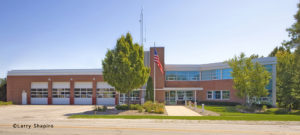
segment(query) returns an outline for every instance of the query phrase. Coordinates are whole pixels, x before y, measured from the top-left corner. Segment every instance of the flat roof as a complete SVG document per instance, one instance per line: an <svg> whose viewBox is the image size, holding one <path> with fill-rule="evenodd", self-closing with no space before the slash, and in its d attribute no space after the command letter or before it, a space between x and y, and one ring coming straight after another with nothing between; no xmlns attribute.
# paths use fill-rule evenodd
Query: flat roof
<svg viewBox="0 0 300 135"><path fill-rule="evenodd" d="M102 69L41 69L37 70L14 70L8 71L7 76L38 76L51 75L49 76L56 75L102 75Z"/></svg>
<svg viewBox="0 0 300 135"><path fill-rule="evenodd" d="M69 75L102 75L102 69L39 69L35 70L14 70L8 71L7 76L42 76ZM214 63L206 64L166 64L165 66L165 70L168 71L200 71L207 70L220 69L229 68L229 66L225 61L223 62ZM270 64L274 64L278 63L276 57L266 57L262 58L254 59L253 62L258 62L264 65Z"/></svg>
<svg viewBox="0 0 300 135"><path fill-rule="evenodd" d="M165 66L165 70L168 71L199 71L208 70L219 69L230 68L230 67L225 60L224 62L213 63L205 64L166 64ZM261 58L253 59L253 62L259 62L261 64L265 65L272 64L276 64L277 62L277 58L275 57L263 57L265 58Z"/></svg>

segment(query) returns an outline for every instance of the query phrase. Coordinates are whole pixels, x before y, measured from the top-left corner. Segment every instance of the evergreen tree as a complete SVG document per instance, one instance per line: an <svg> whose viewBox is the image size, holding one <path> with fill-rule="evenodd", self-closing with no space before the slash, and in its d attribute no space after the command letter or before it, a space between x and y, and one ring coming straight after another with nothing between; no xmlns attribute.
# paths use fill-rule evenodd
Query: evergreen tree
<svg viewBox="0 0 300 135"><path fill-rule="evenodd" d="M295 55L286 51L280 51L276 53L277 61L277 99L279 106L283 107L289 110L290 111L293 107L294 109L297 101L296 92L297 91L296 86L296 79L295 60Z"/></svg>
<svg viewBox="0 0 300 135"><path fill-rule="evenodd" d="M153 97L154 99L154 90L153 81L151 76L150 75L147 82L146 93L146 98L145 96L146 101L154 101Z"/></svg>

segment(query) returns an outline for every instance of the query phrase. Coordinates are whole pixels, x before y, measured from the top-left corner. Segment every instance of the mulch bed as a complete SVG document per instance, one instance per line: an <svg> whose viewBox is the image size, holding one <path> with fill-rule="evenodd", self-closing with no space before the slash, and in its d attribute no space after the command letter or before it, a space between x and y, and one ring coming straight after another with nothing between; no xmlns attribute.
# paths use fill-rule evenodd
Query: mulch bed
<svg viewBox="0 0 300 135"><path fill-rule="evenodd" d="M81 114L91 115L89 114L104 115L150 115L163 116L167 116L166 110L164 114L151 113L145 112L138 112L138 110L117 110L114 108L108 108L105 112L97 111L90 111L84 112Z"/></svg>

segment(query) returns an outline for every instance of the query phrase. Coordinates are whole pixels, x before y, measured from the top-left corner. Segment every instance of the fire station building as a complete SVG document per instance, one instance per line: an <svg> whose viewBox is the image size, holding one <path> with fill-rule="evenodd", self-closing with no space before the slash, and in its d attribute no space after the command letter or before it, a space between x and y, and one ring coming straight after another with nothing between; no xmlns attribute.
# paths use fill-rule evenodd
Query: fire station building
<svg viewBox="0 0 300 135"><path fill-rule="evenodd" d="M103 80L102 71L101 69L56 69L42 70L12 70L7 72L7 100L11 101L15 104L27 104L70 105L90 105L94 104L105 105L109 105L124 104L129 95L120 93ZM233 81L231 75L232 70L226 62L194 65L172 64L165 64L165 60L164 47L156 47L159 58L164 70L163 74L153 62L154 48L150 48L150 51L145 51L145 55L144 59L145 65L151 67L151 76L154 77L154 66L156 66L155 75L155 95L156 101L168 104L182 104L185 100L215 102L234 102L241 103L245 101L236 96L236 91L233 87ZM258 62L263 65L271 74L271 79L269 84L267 87L270 95L261 99L275 106L276 102L276 57L265 57L252 60ZM130 99L132 103L143 103L145 94L145 86L131 92Z"/></svg>

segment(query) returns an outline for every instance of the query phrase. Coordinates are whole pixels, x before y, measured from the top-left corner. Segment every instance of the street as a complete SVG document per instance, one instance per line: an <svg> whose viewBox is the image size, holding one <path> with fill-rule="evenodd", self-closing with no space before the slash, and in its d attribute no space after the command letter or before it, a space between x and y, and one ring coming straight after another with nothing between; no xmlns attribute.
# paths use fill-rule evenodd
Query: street
<svg viewBox="0 0 300 135"><path fill-rule="evenodd" d="M9 106L0 107L0 134L10 135L21 134L60 134L58 135L69 134L75 135L82 134L88 135L111 134L119 135L122 134L129 134L131 135L140 134L195 134L212 135L216 134L227 135L235 134L240 135L251 135L255 134L266 135L270 134L275 135L289 134L290 135L300 135L300 122L285 122L243 121L212 121L204 120L200 121L196 120L170 120L128 119L68 119L66 115L90 110L93 106L53 106L55 105L45 106L40 105L22 106L13 105ZM40 125L37 127L33 126Z"/></svg>

